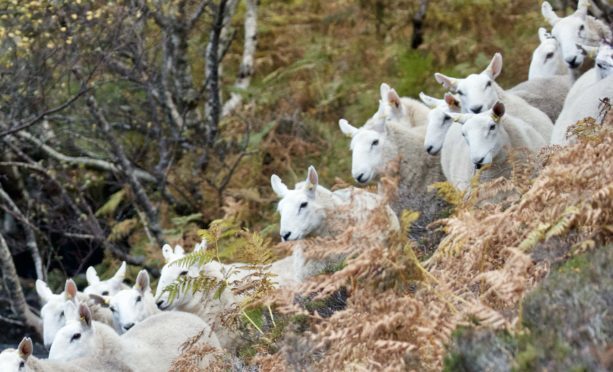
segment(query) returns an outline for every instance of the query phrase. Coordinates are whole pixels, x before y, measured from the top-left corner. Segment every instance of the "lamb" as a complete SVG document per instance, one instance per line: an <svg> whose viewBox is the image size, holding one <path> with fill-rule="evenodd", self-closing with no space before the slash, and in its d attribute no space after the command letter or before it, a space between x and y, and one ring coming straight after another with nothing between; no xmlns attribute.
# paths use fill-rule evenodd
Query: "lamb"
<svg viewBox="0 0 613 372"><path fill-rule="evenodd" d="M369 126L382 120L390 120L393 118L400 123L408 127L412 127L425 126L427 123L429 111L428 107L416 100L408 97L400 97L397 92L386 83L382 83L380 87L380 98L378 111L365 123L365 126Z"/></svg>
<svg viewBox="0 0 613 372"><path fill-rule="evenodd" d="M242 301L242 296L236 295L232 292L230 284L255 272L247 269L245 264L223 264L216 261L211 261L203 265L196 263L186 268L176 262L186 256L182 246L175 246L174 251L167 243L162 250L166 263L162 269L155 295L156 303L160 310L175 310L195 314L213 327L223 347L231 350L236 347L236 335L230 330L221 327L220 316L226 311ZM197 278L203 274L218 281L223 281L228 285L219 293L219 298L215 298L214 288L207 292L180 291L171 301L167 287L183 277ZM206 248L206 243L197 245L193 252L198 252Z"/></svg>
<svg viewBox="0 0 613 372"><path fill-rule="evenodd" d="M567 132L569 127L578 121L587 117L593 117L599 122L601 118L602 114L600 107L601 101L606 98L613 101L613 74L609 76L593 83L585 88L583 94L577 96L575 100L571 101L567 100L565 106L556 122L551 138L551 144L558 145L565 145L573 142L572 138L567 138Z"/></svg>
<svg viewBox="0 0 613 372"><path fill-rule="evenodd" d="M558 41L551 34L547 32L545 28L541 27L538 32L540 43L533 53L529 69L528 80L544 78L548 78L556 76L565 76L570 78L569 70L562 56Z"/></svg>
<svg viewBox="0 0 613 372"><path fill-rule="evenodd" d="M578 76L578 70L584 63L586 54L584 49L580 46L589 42L598 41L604 39L611 40L611 30L605 23L595 18L588 15L589 0L579 0L576 11L572 14L563 18L558 17L553 10L548 1L543 2L541 9L542 14L552 27L552 34L560 44L563 58L573 74Z"/></svg>
<svg viewBox="0 0 613 372"><path fill-rule="evenodd" d="M45 282L41 280L36 280L36 290L40 298L43 305L41 309L41 316L43 323L43 339L45 347L50 347L57 331L65 325L64 303L68 301L74 302L79 301L83 302L87 301L87 297L82 293L77 291L77 287L75 283L72 279L68 279L65 284L65 288L63 292L59 294L54 294ZM104 309L97 305L90 303L91 309L95 319L106 324L112 324L112 315L108 309Z"/></svg>
<svg viewBox="0 0 613 372"><path fill-rule="evenodd" d="M207 324L194 315L180 312L168 312L155 315L138 324L124 334L120 336L109 326L93 321L87 305L80 304L77 310L74 304L68 302L65 311L72 314L71 320L57 333L50 350L49 359L66 362L73 361L77 362L85 358L93 358L110 362L123 363L132 371L168 371L172 363L180 354L180 346L190 338L202 332L201 340L214 349L219 349L220 345L216 336ZM203 359L204 367L211 362L212 356L208 356Z"/></svg>
<svg viewBox="0 0 613 372"><path fill-rule="evenodd" d="M443 179L442 170L438 160L426 154L421 150L424 144L427 126L420 126L412 128L400 124L394 120L387 120L363 126L359 129L349 124L347 120L341 118L339 125L342 132L346 135L351 137L352 165L352 176L360 183L367 183L377 178L385 172L385 168L392 160L400 159L400 176L399 195L416 195L425 194L429 185Z"/></svg>
<svg viewBox="0 0 613 372"><path fill-rule="evenodd" d="M459 99L448 93L445 94L444 99L437 99L420 92L420 98L425 104L431 108L429 115L427 128L424 143L424 147L427 153L431 155L438 155L443 145L446 134L453 122L449 113L454 112L458 114L461 110Z"/></svg>
<svg viewBox="0 0 613 372"><path fill-rule="evenodd" d="M460 141L457 137L448 147L449 151L454 151L461 154L461 158L464 162L462 168L465 172L469 170L471 166L478 169L487 164L493 165L482 174L482 179L490 179L502 176L506 177L510 175L511 167L508 163L508 148L524 148L531 152L535 152L547 144L547 139L539 134L534 128L521 120L510 115L505 115L505 105L498 101L490 110L476 114L451 114L461 125L460 131L465 141ZM463 142L468 148L470 163L466 163L466 153L459 144ZM469 177L466 173L459 181L464 181ZM449 131L448 137L453 133L458 133ZM450 180L455 184L457 180Z"/></svg>
<svg viewBox="0 0 613 372"><path fill-rule="evenodd" d="M100 280L94 267L90 266L86 272L86 277L88 285L83 291L85 295L94 294L100 296L111 296L124 289L129 288L123 282L126 272L126 263L122 262L121 266L114 275L114 276L109 279L102 281Z"/></svg>
<svg viewBox="0 0 613 372"><path fill-rule="evenodd" d="M33 349L33 345L30 338L24 336L17 349L6 349L0 353L0 371L7 372L26 372L30 371L37 372L103 372L111 371L124 372L131 372L133 371L128 365L118 360L114 359L99 358L95 356L82 358L68 362L64 362L51 360L39 359L32 355Z"/></svg>
<svg viewBox="0 0 613 372"><path fill-rule="evenodd" d="M309 166L306 181L296 184L294 190L290 190L276 174L271 176L271 185L274 192L281 198L277 209L281 216L280 233L282 241L298 240L313 236L328 237L340 234L339 228L343 230L351 223L366 221L369 216L367 212L377 208L382 202L382 197L372 193L353 188L348 188L332 192L319 184L318 175L314 167ZM395 227L399 226L398 220L392 210L387 206L391 225ZM350 204L352 203L353 213L339 213L339 209Z"/></svg>
<svg viewBox="0 0 613 372"><path fill-rule="evenodd" d="M150 280L149 275L146 270L141 270L138 275L135 283L132 288L122 290L110 298L108 302L110 310L113 316L113 324L116 331L120 334L124 333L147 318L161 312L157 306L150 287Z"/></svg>
<svg viewBox="0 0 613 372"><path fill-rule="evenodd" d="M503 63L501 53L496 53L487 68L479 74L472 74L463 79L457 79L449 77L439 73L435 73L435 79L453 93L457 93L460 97L461 105L463 112L468 113L479 113L491 109L495 103L499 101L503 102L506 107L508 114L527 123L535 128L539 134L545 138L549 138L553 127L552 122L547 115L540 110L530 105L523 99L511 93L505 91L494 81L501 73Z"/></svg>

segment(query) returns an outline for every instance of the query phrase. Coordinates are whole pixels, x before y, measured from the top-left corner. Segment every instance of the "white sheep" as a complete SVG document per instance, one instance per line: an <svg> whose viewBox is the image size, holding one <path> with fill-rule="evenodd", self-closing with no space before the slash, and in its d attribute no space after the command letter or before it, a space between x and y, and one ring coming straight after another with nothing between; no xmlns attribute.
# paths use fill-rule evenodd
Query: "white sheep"
<svg viewBox="0 0 613 372"><path fill-rule="evenodd" d="M386 83L380 84L380 97L378 110L364 125L369 126L384 120L394 120L408 127L412 127L425 126L427 123L429 110L427 106L415 99L408 97L400 97L397 92Z"/></svg>
<svg viewBox="0 0 613 372"><path fill-rule="evenodd" d="M104 281L100 280L94 267L90 266L86 271L86 278L89 285L84 289L83 293L88 296L92 294L100 296L111 296L124 289L129 288L123 283L126 273L126 263L122 261L122 264L114 275L110 278Z"/></svg>
<svg viewBox="0 0 613 372"><path fill-rule="evenodd" d="M3 350L0 354L0 371L5 372L106 372L110 371L117 372L133 372L133 369L126 364L114 358L98 358L96 355L66 362L43 359L39 359L32 355L33 349L33 345L30 338L24 337L16 349L9 349Z"/></svg>
<svg viewBox="0 0 613 372"><path fill-rule="evenodd" d="M162 312L158 308L150 287L150 280L149 275L146 270L141 270L138 275L135 283L133 287L128 289L123 290L110 297L108 301L109 308L113 316L113 325L119 334L123 334L139 323L143 321L147 318Z"/></svg>
<svg viewBox="0 0 613 372"><path fill-rule="evenodd" d="M563 109L557 121L552 134L550 143L557 145L564 145L572 142L572 138L567 137L568 128L580 120L588 117L592 117L598 121L602 120L601 104L601 100L608 98L610 103L613 99L613 75L609 75L607 78L598 80L585 87L582 94L577 94L574 100L567 100ZM579 83L583 76L576 82Z"/></svg>
<svg viewBox="0 0 613 372"><path fill-rule="evenodd" d="M547 144L547 139L539 134L534 128L520 119L505 114L505 105L499 101L490 110L477 114L452 114L455 120L461 123L461 133L469 150L470 164L479 170L483 165L491 164L491 168L483 175L486 179L509 175L511 170L510 164L507 162L509 149L526 149L534 153Z"/></svg>
<svg viewBox="0 0 613 372"><path fill-rule="evenodd" d="M65 288L63 292L59 294L54 294L45 282L41 280L36 280L36 290L41 300L42 307L41 310L41 316L43 324L43 340L46 347L50 347L57 331L65 325L66 319L64 312L64 306L65 302L70 301L76 303L79 301L83 302L87 301L87 297L82 293L77 291L77 287L75 283L72 279L68 279L65 284ZM104 309L92 303L90 303L92 313L94 314L94 319L108 324L112 324L112 315L108 309Z"/></svg>
<svg viewBox="0 0 613 372"><path fill-rule="evenodd" d="M529 104L545 113L552 122L556 120L563 108L566 97L571 87L571 79L567 76L559 75L545 78L536 78L528 80L517 85L512 88L508 92L513 94L521 98Z"/></svg>
<svg viewBox="0 0 613 372"><path fill-rule="evenodd" d="M455 97L447 92L443 99L437 99L429 96L421 92L420 97L421 101L432 109L429 114L426 133L424 141L424 149L431 155L438 155L442 147L448 130L453 122L449 113L457 113L461 112L460 101Z"/></svg>
<svg viewBox="0 0 613 372"><path fill-rule="evenodd" d="M434 158L424 153L423 148L427 127L424 125L411 128L401 124L394 120L381 120L370 125L365 125L358 129L350 124L346 119L340 119L339 125L342 132L346 135L351 137L352 165L352 175L359 183L367 183L381 176L386 170L386 166L396 159L400 159L400 168L399 195L417 195L426 194L428 185L443 179L442 171L439 162Z"/></svg>
<svg viewBox="0 0 613 372"><path fill-rule="evenodd" d="M598 43L602 39L611 39L611 31L608 25L601 21L588 15L589 0L578 0L577 10L574 13L563 18L558 17L553 10L548 1L543 2L541 9L542 14L552 27L552 34L559 43L564 60L570 69L575 72L584 64L586 53L582 45Z"/></svg>
<svg viewBox="0 0 613 372"><path fill-rule="evenodd" d="M138 324L124 334L120 336L110 327L92 320L90 311L84 304L80 304L77 310L72 303L67 303L65 311L69 314L69 308L73 307L71 320L57 333L49 353L49 359L66 362L73 361L78 361L83 358L93 358L100 360L116 361L125 364L134 371L168 371L172 363L180 354L180 348L184 342L202 332L201 341L216 349L220 349L220 344L215 334L206 323L194 315L180 312L168 312L155 315ZM211 360L211 356L206 356L203 361L205 367Z"/></svg>
<svg viewBox="0 0 613 372"><path fill-rule="evenodd" d="M595 60L596 67L598 76L601 80L613 74L613 44L609 42L603 42L600 46L597 53Z"/></svg>
<svg viewBox="0 0 613 372"><path fill-rule="evenodd" d="M453 93L457 93L460 99L463 112L468 113L479 113L491 109L496 102L501 101L505 105L508 115L515 117L534 127L541 136L549 139L553 126L552 122L547 115L537 108L530 105L523 99L511 93L504 91L495 81L502 71L503 62L501 53L496 53L487 68L479 74L472 74L463 79L451 78L439 73L435 73L435 79L446 88Z"/></svg>
<svg viewBox="0 0 613 372"><path fill-rule="evenodd" d="M543 78L547 78L560 75L565 76L570 78L569 70L562 56L562 53L558 41L551 34L547 32L545 28L540 27L538 33L540 44L533 52L528 75L528 80Z"/></svg>

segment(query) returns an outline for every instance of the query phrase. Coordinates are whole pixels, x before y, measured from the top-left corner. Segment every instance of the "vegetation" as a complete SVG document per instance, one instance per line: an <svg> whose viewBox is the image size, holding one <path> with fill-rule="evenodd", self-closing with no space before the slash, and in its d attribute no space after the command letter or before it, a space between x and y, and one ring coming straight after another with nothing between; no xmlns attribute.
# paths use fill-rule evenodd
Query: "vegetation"
<svg viewBox="0 0 613 372"><path fill-rule="evenodd" d="M613 115L607 102L602 105L607 114L604 125L589 119L577 124L578 143L564 148L546 148L535 159L514 153L512 178L473 185L471 193L463 194L444 182L432 186L447 203L426 219L438 221L425 227L421 209L402 213L402 233L383 236L389 224L383 205L364 225L353 225L337 237L279 244L275 200L269 182L272 172L287 180L301 181L309 164L317 167L321 184L339 187L351 184L349 144L336 125L341 116L362 123L376 111L380 82L389 82L402 96L442 95L443 90L431 76L436 70L457 77L482 69L496 51L502 51L506 63L498 83L507 88L526 79L531 52L538 42L537 27L543 25L537 2L525 0L479 1L441 0L427 3L420 46L412 49L413 17L425 2L412 0L162 1L118 1L79 0L67 2L7 1L0 4L0 125L0 184L2 276L9 285L0 291L3 306L1 327L18 331L8 342L15 343L37 323L33 293L34 278L45 278L55 290L73 275L81 285L86 267L95 264L102 278L126 259L132 279L143 266L155 276L162 264L161 242L191 247L204 236L210 242L207 252L187 255L178 265L215 260L265 265L288 254L295 244L301 244L308 259L330 261L327 271L293 290L275 290L266 274L239 285L247 299L227 315L228 325L240 330L243 343L237 355L218 355L218 369L305 370L452 370L576 368L607 370L606 347L611 344L611 285L605 263L610 261L613 214ZM250 7L257 3L257 45L251 78L243 58L248 38L243 34ZM221 291L228 284L201 277L176 283L169 291ZM176 369L195 370L199 357L212 351L189 341ZM238 93L243 100L235 110L224 114L222 104ZM393 176L382 181L389 202L393 198L396 182Z"/></svg>

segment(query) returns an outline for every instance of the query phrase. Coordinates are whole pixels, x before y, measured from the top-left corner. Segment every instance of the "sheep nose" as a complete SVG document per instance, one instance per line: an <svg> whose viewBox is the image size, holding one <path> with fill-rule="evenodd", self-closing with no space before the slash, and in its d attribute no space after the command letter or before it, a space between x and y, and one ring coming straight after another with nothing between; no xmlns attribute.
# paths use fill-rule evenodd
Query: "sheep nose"
<svg viewBox="0 0 613 372"><path fill-rule="evenodd" d="M125 324L123 327L126 331L131 329L135 324L133 322L131 323Z"/></svg>
<svg viewBox="0 0 613 372"><path fill-rule="evenodd" d="M282 234L282 239L283 241L287 241L290 237L291 236L291 232L286 232L288 233Z"/></svg>
<svg viewBox="0 0 613 372"><path fill-rule="evenodd" d="M432 154L432 152L433 146L431 145L429 146L428 146L426 151L430 154Z"/></svg>
<svg viewBox="0 0 613 372"><path fill-rule="evenodd" d="M472 112L477 114L480 113L483 107L483 105L478 105L480 106L475 106L471 107L471 110Z"/></svg>
<svg viewBox="0 0 613 372"><path fill-rule="evenodd" d="M362 173L356 177L356 180L361 183L365 183L364 173Z"/></svg>
<svg viewBox="0 0 613 372"><path fill-rule="evenodd" d="M164 303L164 302L165 301L161 300L156 303L156 304L158 308L161 308Z"/></svg>
<svg viewBox="0 0 613 372"><path fill-rule="evenodd" d="M566 61L570 68L574 68L578 67L577 56L573 56L573 57L566 58Z"/></svg>
<svg viewBox="0 0 613 372"><path fill-rule="evenodd" d="M485 159L485 157L483 157L476 162L475 163L475 167L476 169L480 169L482 166Z"/></svg>

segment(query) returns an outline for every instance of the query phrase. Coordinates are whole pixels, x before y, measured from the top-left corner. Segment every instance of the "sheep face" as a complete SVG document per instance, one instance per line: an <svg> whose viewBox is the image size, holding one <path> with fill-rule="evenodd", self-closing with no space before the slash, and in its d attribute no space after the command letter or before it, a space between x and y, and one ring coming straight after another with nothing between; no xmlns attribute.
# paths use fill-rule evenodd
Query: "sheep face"
<svg viewBox="0 0 613 372"><path fill-rule="evenodd" d="M562 57L561 51L557 40L549 33L542 26L539 30L540 45L534 50L529 70L529 79L552 77L566 70L566 65Z"/></svg>
<svg viewBox="0 0 613 372"><path fill-rule="evenodd" d="M585 52L580 45L591 40L598 40L596 32L590 29L586 23L587 17L587 10L589 1L579 1L577 11L567 17L561 18L557 16L548 2L542 3L542 14L552 27L552 34L559 43L562 53L563 59L570 69L575 69L581 66L585 58Z"/></svg>
<svg viewBox="0 0 613 372"><path fill-rule="evenodd" d="M135 325L141 322L151 315L146 306L147 301L154 302L149 283L149 276L146 270L142 270L138 276L135 284L132 288L123 290L114 295L110 301L110 309L113 315L113 322L116 330L121 334L126 332Z"/></svg>
<svg viewBox="0 0 613 372"><path fill-rule="evenodd" d="M428 118L428 123L424 143L424 149L431 155L437 155L441 150L447 131L452 123L452 119L449 113L453 112L460 113L460 103L455 97L450 94L446 94L444 99L435 99L420 92L420 98L425 104L431 108Z"/></svg>
<svg viewBox="0 0 613 372"><path fill-rule="evenodd" d="M56 295L51 292L46 283L39 280L36 283L36 290L44 305L41 310L41 316L43 324L43 337L44 345L48 348L50 347L56 334L66 323L66 319L64 311L64 305L67 301L76 302L77 289L76 284L70 278L66 283L64 292Z"/></svg>
<svg viewBox="0 0 613 372"><path fill-rule="evenodd" d="M289 190L277 175L271 176L271 184L276 194L281 198L277 209L281 216L280 223L280 236L283 241L298 240L303 239L319 228L324 221L325 217L324 207L320 203L317 196L318 180L318 176L315 168L311 166L308 170L307 181L297 184L294 190Z"/></svg>
<svg viewBox="0 0 613 372"><path fill-rule="evenodd" d="M107 280L101 281L98 276L94 267L90 266L86 272L86 278L89 286L84 289L84 294L89 295L93 294L100 296L112 296L123 289L123 282L126 272L126 264L124 261L113 277Z"/></svg>
<svg viewBox="0 0 613 372"><path fill-rule="evenodd" d="M502 70L503 61L500 53L496 53L487 68L479 74L472 74L463 79L459 79L451 78L439 73L435 73L435 79L453 93L457 93L461 103L462 111L466 113L480 113L489 110L499 99L495 86L494 80L499 76Z"/></svg>
<svg viewBox="0 0 613 372"><path fill-rule="evenodd" d="M192 300L192 295L191 291L180 291L171 303L169 299L169 293L164 290L182 277L198 277L201 269L195 265L187 268L177 264L176 261L184 257L185 255L183 248L177 245L174 250L167 244L162 249L166 263L162 269L156 290L155 299L157 306L160 310L170 310L187 303Z"/></svg>
<svg viewBox="0 0 613 372"><path fill-rule="evenodd" d="M500 119L504 114L504 106L500 103L496 103L492 110L483 113L470 115L463 115L460 121L462 123L462 134L469 148L471 161L472 161L476 169L480 169L483 165L492 163L493 159L498 153L502 147L502 140Z"/></svg>
<svg viewBox="0 0 613 372"><path fill-rule="evenodd" d="M33 346L31 339L26 337L20 343L17 350L11 349L7 349L0 353L0 370L6 372L24 372L27 370L26 363L28 357L32 354Z"/></svg>
<svg viewBox="0 0 613 372"><path fill-rule="evenodd" d="M596 66L598 75L600 79L604 79L613 73L613 48L610 44L602 43L598 51L596 58Z"/></svg>
<svg viewBox="0 0 613 372"><path fill-rule="evenodd" d="M65 302L64 311L68 320L66 325L57 332L50 350L49 357L50 360L68 361L74 359L87 356L96 351L95 339L94 337L95 331L92 325L91 313L85 304L80 304L78 308L71 302Z"/></svg>

